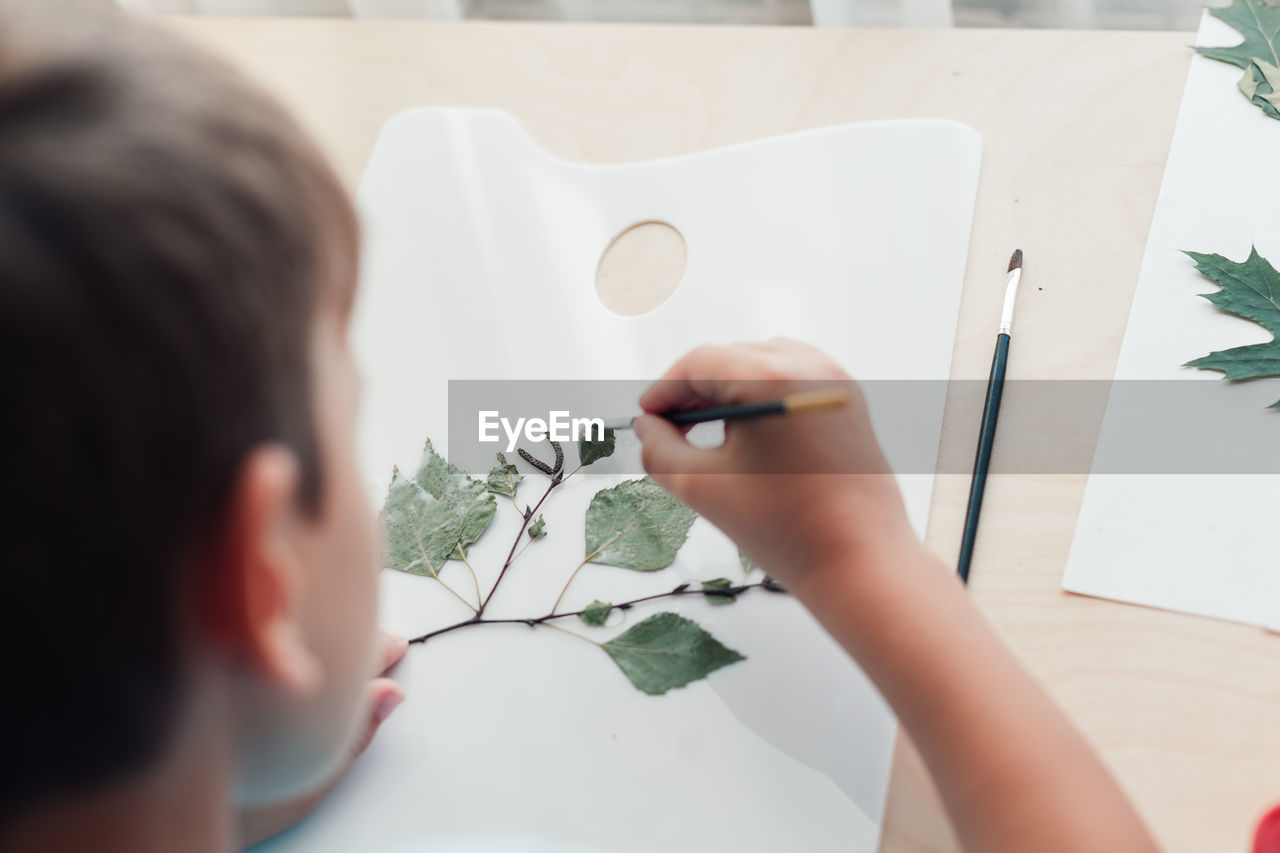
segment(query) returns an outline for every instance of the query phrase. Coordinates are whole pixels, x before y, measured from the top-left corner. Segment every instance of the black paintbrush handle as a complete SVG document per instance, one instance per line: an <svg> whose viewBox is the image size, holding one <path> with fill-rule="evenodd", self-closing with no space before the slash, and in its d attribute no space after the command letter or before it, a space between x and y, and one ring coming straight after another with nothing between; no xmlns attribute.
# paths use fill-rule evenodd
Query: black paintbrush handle
<svg viewBox="0 0 1280 853"><path fill-rule="evenodd" d="M723 406L674 412L662 416L675 425L688 425L717 420L737 420L774 414L780 414L786 411L785 403L779 400L749 404Z"/></svg>
<svg viewBox="0 0 1280 853"><path fill-rule="evenodd" d="M978 443L958 564L958 574L962 581L967 584L993 444L1002 394L1010 341L1010 335L1001 332L998 337L989 378Z"/></svg>

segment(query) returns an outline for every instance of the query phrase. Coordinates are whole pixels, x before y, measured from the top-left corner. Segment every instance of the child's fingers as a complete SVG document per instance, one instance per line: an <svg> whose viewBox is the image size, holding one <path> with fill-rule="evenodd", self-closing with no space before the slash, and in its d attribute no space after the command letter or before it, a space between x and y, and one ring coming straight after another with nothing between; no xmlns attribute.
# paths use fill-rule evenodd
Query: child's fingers
<svg viewBox="0 0 1280 853"><path fill-rule="evenodd" d="M380 631L378 661L375 672L379 675L385 674L401 660L407 651L408 643L406 639L397 633L385 629Z"/></svg>
<svg viewBox="0 0 1280 853"><path fill-rule="evenodd" d="M847 378L834 362L814 347L790 339L775 338L763 343L740 343L727 346L704 346L696 348L677 361L666 373L641 395L639 403L644 412L659 413L691 408L745 403L776 398L787 393L797 380Z"/></svg>
<svg viewBox="0 0 1280 853"><path fill-rule="evenodd" d="M368 747L380 726L387 718L402 702L404 698L403 690L397 682L389 678L375 678L369 683L368 690L370 712L364 728L353 749L353 759L358 756Z"/></svg>
<svg viewBox="0 0 1280 853"><path fill-rule="evenodd" d="M399 683L390 678L381 677L370 680L366 690L367 702L365 720L358 736L351 747L349 760L342 770L343 775L351 765L369 746L381 725L398 706L403 702L404 696L403 690Z"/></svg>
<svg viewBox="0 0 1280 853"><path fill-rule="evenodd" d="M726 465L723 447L698 448L689 443L680 428L655 415L642 415L636 422L634 429L642 444L642 463L647 473L660 485L676 497L687 503L693 502L692 492L696 483L707 479L701 475L724 472Z"/></svg>
<svg viewBox="0 0 1280 853"><path fill-rule="evenodd" d="M725 346L700 346L682 357L639 398L639 405L645 412L658 413L728 402L729 378L737 372L742 355L740 348Z"/></svg>

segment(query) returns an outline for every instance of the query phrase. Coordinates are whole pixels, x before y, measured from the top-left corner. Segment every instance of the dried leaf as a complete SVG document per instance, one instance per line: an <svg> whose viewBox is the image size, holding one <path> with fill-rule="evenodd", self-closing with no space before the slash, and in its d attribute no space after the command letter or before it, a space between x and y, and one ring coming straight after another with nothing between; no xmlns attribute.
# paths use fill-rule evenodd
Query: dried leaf
<svg viewBox="0 0 1280 853"><path fill-rule="evenodd" d="M738 552L739 560L745 575L749 575L754 569L758 567L750 557L739 547Z"/></svg>
<svg viewBox="0 0 1280 853"><path fill-rule="evenodd" d="M1237 85L1241 92L1252 102L1273 118L1280 118L1280 69L1264 60L1259 60L1248 68Z"/></svg>
<svg viewBox="0 0 1280 853"><path fill-rule="evenodd" d="M636 687L647 694L658 695L697 680L722 667L746 659L740 653L726 647L693 621L671 612L664 612L652 616L601 646Z"/></svg>
<svg viewBox="0 0 1280 853"><path fill-rule="evenodd" d="M415 482L401 476L396 468L382 512L384 561L387 567L401 571L435 577L458 545L463 527L463 516L450 504L434 499Z"/></svg>
<svg viewBox="0 0 1280 853"><path fill-rule="evenodd" d="M536 520L529 526L528 533L531 539L537 540L546 536L545 526L545 522L541 513Z"/></svg>
<svg viewBox="0 0 1280 853"><path fill-rule="evenodd" d="M581 466L587 466L600 459L606 458L614 454L616 443L616 435L614 430L606 429L603 433L603 439L599 440L583 439L578 442L580 462Z"/></svg>
<svg viewBox="0 0 1280 853"><path fill-rule="evenodd" d="M669 566L683 544L696 517L695 513L647 477L623 482L612 488L599 491L593 498L586 513L585 551L587 561L641 571L653 571Z"/></svg>
<svg viewBox="0 0 1280 853"><path fill-rule="evenodd" d="M1243 346L1216 352L1189 362L1186 366L1223 371L1227 380L1236 380L1280 375L1280 274L1258 254L1255 246L1244 263L1236 263L1220 255L1186 252L1197 263L1197 269L1220 286L1220 291L1202 295L1220 309L1256 322L1270 331L1274 338L1268 343ZM1271 407L1280 409L1280 400Z"/></svg>
<svg viewBox="0 0 1280 853"><path fill-rule="evenodd" d="M771 592L780 593L786 593L787 591L783 586L770 576L766 575L761 582L764 589Z"/></svg>
<svg viewBox="0 0 1280 853"><path fill-rule="evenodd" d="M438 455L428 439L425 445L415 480L419 486L434 498L451 506L462 518L462 527L457 546L461 554L486 531L496 512L496 501L488 492L485 484L471 478Z"/></svg>
<svg viewBox="0 0 1280 853"><path fill-rule="evenodd" d="M487 529L496 511L496 501L483 484L449 465L434 450L428 440L416 476L411 480L402 477L399 468L395 469L382 512L384 556L387 567L416 574L437 576L447 559L463 557L466 548L475 542Z"/></svg>
<svg viewBox="0 0 1280 853"><path fill-rule="evenodd" d="M584 622L591 625L598 626L603 625L613 608L612 604L598 600L594 600L591 604L584 608L578 616Z"/></svg>
<svg viewBox="0 0 1280 853"><path fill-rule="evenodd" d="M1274 98L1276 77L1271 76L1280 63L1280 8L1261 0L1234 0L1228 7L1208 8L1209 13L1227 23L1242 34L1243 39L1238 45L1227 47L1196 47L1197 51L1204 56L1233 64L1246 71L1238 85L1241 91L1269 117L1280 119L1280 112Z"/></svg>
<svg viewBox="0 0 1280 853"><path fill-rule="evenodd" d="M517 467L513 464L508 463L504 453L498 452L497 457L499 464L489 471L486 485L489 492L514 498L519 484L523 479L523 475L519 474Z"/></svg>
<svg viewBox="0 0 1280 853"><path fill-rule="evenodd" d="M710 603L716 605L732 604L736 599L736 593L726 591L733 585L727 578L717 578L712 580L702 581L701 587Z"/></svg>

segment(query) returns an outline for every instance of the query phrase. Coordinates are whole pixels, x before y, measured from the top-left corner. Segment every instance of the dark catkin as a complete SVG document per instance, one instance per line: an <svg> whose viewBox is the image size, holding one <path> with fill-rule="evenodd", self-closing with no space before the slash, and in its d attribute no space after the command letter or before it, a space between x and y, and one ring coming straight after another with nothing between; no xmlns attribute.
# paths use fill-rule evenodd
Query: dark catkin
<svg viewBox="0 0 1280 853"><path fill-rule="evenodd" d="M563 469L564 457L563 449L560 443L556 441L550 441L555 455L555 459L553 469L556 473Z"/></svg>
<svg viewBox="0 0 1280 853"><path fill-rule="evenodd" d="M535 457L523 448L518 448L518 454L523 459L538 470L548 475L555 475L556 469Z"/></svg>

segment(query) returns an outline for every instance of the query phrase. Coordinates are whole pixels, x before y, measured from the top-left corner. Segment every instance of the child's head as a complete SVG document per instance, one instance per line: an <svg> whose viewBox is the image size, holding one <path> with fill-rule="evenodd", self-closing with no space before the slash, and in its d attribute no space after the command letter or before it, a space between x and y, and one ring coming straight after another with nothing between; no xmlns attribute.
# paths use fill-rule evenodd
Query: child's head
<svg viewBox="0 0 1280 853"><path fill-rule="evenodd" d="M0 0L0 526L0 633L6 698L0 759L0 826L37 805L144 776L177 753L226 748L244 800L293 792L330 768L352 733L361 686L371 673L376 563L372 520L355 470L353 434L356 378L345 338L356 275L356 228L349 200L319 153L281 109L222 64L118 14L26 0Z"/></svg>

